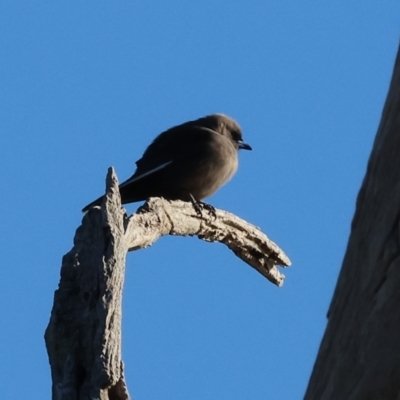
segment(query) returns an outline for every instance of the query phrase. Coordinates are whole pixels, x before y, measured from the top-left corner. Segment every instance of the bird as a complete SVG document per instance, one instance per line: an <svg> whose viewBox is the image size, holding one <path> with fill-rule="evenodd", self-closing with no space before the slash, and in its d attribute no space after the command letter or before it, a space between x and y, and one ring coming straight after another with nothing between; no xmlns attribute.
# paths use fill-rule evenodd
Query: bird
<svg viewBox="0 0 400 400"><path fill-rule="evenodd" d="M239 149L252 150L251 146L243 141L242 130L235 120L223 114L213 114L175 126L159 134L147 148L142 156L136 163L136 170L132 176L119 185L122 204L144 201L151 197L162 197L168 200L176 200L191 201L198 212L198 205L204 204L202 200L212 195L234 175L238 167L238 153ZM82 208L84 213L94 206L101 205L104 195Z"/></svg>

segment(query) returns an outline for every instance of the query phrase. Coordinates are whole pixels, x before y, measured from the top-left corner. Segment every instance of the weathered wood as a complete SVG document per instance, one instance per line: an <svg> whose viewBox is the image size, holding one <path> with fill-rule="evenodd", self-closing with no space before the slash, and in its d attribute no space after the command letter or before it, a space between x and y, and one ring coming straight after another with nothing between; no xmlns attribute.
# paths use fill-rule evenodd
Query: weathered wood
<svg viewBox="0 0 400 400"><path fill-rule="evenodd" d="M137 212L128 218L121 206L117 180L114 171L110 168L107 179L107 194L102 208L94 207L84 217L81 226L77 229L72 250L63 257L59 287L55 293L52 313L45 335L53 382L52 389L53 400L79 400L83 399L126 400L129 396L123 374L123 366L121 358L121 308L126 252L150 246L162 235L196 235L205 241L219 241L225 244L239 257L253 267L273 283L279 286L283 284L284 275L277 269L278 265L289 266L290 261L283 251L256 227L225 211L216 210L214 216L204 209L201 216L197 214L192 204L179 201L168 201L158 198L149 199Z"/></svg>
<svg viewBox="0 0 400 400"><path fill-rule="evenodd" d="M344 260L328 315L328 323L305 397L306 400L326 400L331 399L362 400L366 399L377 400L400 399L400 53L398 53L386 102L364 180L358 196L355 215L352 224L351 232Z"/></svg>
<svg viewBox="0 0 400 400"><path fill-rule="evenodd" d="M53 400L78 399L124 400L129 398L123 376L123 367L121 359L121 306L125 267L125 258L127 250L124 237L124 213L121 207L117 181L115 175L109 173L107 180L108 192L103 210L97 209L85 215L81 226L77 229L72 250L63 257L59 287L54 296L54 303L50 321L45 334L45 339L52 373L52 396Z"/></svg>
<svg viewBox="0 0 400 400"><path fill-rule="evenodd" d="M210 242L218 241L226 245L240 258L259 272L269 280L278 286L282 286L285 276L278 270L277 265L284 267L292 265L290 260L282 250L255 226L228 212L216 209L214 216L204 209L200 219L191 203L180 201L168 201L161 198L151 198L134 214L128 219L126 231L126 239L129 249L133 250L147 247L153 243L160 237L164 235L196 236L203 240Z"/></svg>

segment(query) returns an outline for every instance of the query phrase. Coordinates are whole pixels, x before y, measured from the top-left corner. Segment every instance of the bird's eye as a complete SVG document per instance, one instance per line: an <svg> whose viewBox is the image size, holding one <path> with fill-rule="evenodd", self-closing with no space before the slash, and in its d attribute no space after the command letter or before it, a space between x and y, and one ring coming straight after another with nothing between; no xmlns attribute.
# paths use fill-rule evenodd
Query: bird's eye
<svg viewBox="0 0 400 400"><path fill-rule="evenodd" d="M235 131L233 131L232 134L232 138L237 142L241 140L242 140L241 135L239 132Z"/></svg>

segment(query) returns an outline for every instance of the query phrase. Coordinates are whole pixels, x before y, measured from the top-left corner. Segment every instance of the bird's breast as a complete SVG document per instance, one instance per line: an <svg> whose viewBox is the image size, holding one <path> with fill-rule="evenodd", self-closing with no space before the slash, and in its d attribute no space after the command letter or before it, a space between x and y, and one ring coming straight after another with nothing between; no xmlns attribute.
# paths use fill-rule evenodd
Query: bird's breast
<svg viewBox="0 0 400 400"><path fill-rule="evenodd" d="M237 170L238 166L238 160L237 151L230 142L223 138L216 144L214 143L210 152L199 165L197 173L192 176L191 183L191 194L198 200L200 200L208 197L215 193L218 189L231 179Z"/></svg>

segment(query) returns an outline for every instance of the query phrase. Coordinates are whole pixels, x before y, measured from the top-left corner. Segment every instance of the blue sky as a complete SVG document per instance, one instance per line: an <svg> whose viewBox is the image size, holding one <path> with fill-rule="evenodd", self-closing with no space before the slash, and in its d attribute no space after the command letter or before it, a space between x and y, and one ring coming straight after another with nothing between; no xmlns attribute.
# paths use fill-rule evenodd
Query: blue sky
<svg viewBox="0 0 400 400"><path fill-rule="evenodd" d="M331 3L304 1L167 1L138 2L79 2L3 1L0 5L0 105L1 181L2 259L1 280L2 328L0 334L2 398L14 398L18 381L18 398L50 399L50 372L43 339L58 282L62 255L70 250L74 233L82 218L81 208L102 193L107 167L114 166L121 182L133 173L135 163L154 136L173 125L211 113L223 112L238 120L253 151L240 153L240 168L234 179L208 201L216 207L231 211L258 226L288 254L294 265L285 271L286 280L282 289L274 286L220 244L208 244L194 238L164 237L150 248L128 254L123 313L123 352L128 386L135 399L301 399L304 393L326 322L326 314L344 254L357 195L383 107L399 39L400 4L396 1ZM132 213L139 204L127 206Z"/></svg>

